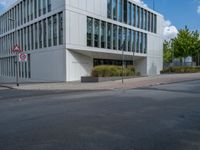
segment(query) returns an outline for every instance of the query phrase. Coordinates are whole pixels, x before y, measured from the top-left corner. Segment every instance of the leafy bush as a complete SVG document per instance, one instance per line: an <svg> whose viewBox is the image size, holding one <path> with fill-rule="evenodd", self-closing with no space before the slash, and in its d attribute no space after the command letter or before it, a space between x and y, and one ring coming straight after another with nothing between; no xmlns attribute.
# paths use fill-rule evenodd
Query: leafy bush
<svg viewBox="0 0 200 150"><path fill-rule="evenodd" d="M93 69L91 75L94 77L113 77L122 76L122 68L121 66L107 65L103 65L101 66L97 66L94 68ZM135 68L130 66L126 67L128 68L124 68L124 76L134 76L135 74Z"/></svg>
<svg viewBox="0 0 200 150"><path fill-rule="evenodd" d="M161 73L195 73L200 72L200 67L170 67L168 68L167 68L161 71Z"/></svg>

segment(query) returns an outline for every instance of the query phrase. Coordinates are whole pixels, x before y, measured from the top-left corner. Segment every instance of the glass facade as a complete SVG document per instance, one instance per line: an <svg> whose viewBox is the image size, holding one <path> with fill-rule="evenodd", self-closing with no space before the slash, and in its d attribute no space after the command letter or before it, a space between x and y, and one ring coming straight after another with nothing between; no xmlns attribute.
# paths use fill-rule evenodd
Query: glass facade
<svg viewBox="0 0 200 150"><path fill-rule="evenodd" d="M157 33L157 15L147 10L146 9L136 5L127 0L107 0L107 17L110 19L112 19L138 28L154 33Z"/></svg>
<svg viewBox="0 0 200 150"><path fill-rule="evenodd" d="M134 51L134 52L146 54L147 52L147 34L141 32L126 28L120 26L96 19L95 18L87 17L87 46L101 48L105 48L115 50L122 50L130 52ZM100 43L101 40L101 45ZM94 32L93 30L94 28Z"/></svg>

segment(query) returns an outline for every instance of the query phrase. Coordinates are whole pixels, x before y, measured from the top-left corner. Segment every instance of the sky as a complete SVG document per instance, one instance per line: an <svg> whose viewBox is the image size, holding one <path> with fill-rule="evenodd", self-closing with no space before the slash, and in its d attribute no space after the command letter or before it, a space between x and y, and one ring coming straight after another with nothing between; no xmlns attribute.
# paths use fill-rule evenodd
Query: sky
<svg viewBox="0 0 200 150"><path fill-rule="evenodd" d="M165 30L163 31L164 37L167 41L168 40L175 37L177 34L179 29L184 28L186 25L189 29L194 30L199 30L200 32L200 0L154 0L154 6L155 10L162 14L165 18L166 23L165 24ZM7 8L11 3L15 2L15 0L0 0L0 12L1 12ZM153 8L153 0L134 0L137 2L147 7L152 8Z"/></svg>

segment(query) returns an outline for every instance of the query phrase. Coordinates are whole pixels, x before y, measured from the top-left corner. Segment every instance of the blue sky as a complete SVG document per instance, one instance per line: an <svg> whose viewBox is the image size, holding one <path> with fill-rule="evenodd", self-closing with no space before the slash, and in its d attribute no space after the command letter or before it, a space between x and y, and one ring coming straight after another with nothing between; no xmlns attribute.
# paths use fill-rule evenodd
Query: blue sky
<svg viewBox="0 0 200 150"><path fill-rule="evenodd" d="M176 26L178 29L183 28L186 24L190 29L195 30L197 29L200 30L200 14L197 13L198 6L200 6L200 0L154 0L155 2L155 10L163 14L166 20L170 20L172 24ZM143 0L151 9L153 5L153 0L152 0Z"/></svg>

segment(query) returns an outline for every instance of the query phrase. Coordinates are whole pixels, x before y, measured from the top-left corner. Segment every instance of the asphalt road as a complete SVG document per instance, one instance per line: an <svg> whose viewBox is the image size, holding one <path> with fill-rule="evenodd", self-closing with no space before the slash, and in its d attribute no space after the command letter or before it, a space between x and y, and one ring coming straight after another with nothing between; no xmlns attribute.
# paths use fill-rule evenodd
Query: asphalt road
<svg viewBox="0 0 200 150"><path fill-rule="evenodd" d="M0 150L200 150L200 81L192 81L183 83L155 86L146 88L130 90L123 90L92 92L87 91L83 92L73 92L57 91L53 92L47 91L23 91L0 89Z"/></svg>

